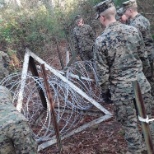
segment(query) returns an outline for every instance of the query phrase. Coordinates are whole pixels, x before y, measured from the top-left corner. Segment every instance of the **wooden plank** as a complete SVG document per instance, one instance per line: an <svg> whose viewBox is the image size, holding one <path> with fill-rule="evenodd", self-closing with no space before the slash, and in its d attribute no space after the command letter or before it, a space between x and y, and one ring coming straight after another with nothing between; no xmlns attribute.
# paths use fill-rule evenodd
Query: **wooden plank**
<svg viewBox="0 0 154 154"><path fill-rule="evenodd" d="M29 63L29 67L31 71L33 76L35 76L39 77L39 76L35 63L33 58L31 57L30 56ZM39 96L40 96L43 107L47 109L47 104L45 96L43 90L39 88L39 86L37 82L36 83L37 88L38 86L37 90L38 88Z"/></svg>
<svg viewBox="0 0 154 154"><path fill-rule="evenodd" d="M48 101L49 101L49 110L52 115L53 124L56 135L58 147L59 147L59 152L63 151L62 150L61 137L60 139L59 127L57 123L56 117L54 109L54 103L52 99L52 94L51 96L49 85L47 81L48 81L47 78L46 71L43 63L41 66L42 67L42 71L44 82L46 92Z"/></svg>
<svg viewBox="0 0 154 154"><path fill-rule="evenodd" d="M92 98L88 96L88 95L75 85L71 82L65 77L63 76L56 70L50 66L44 61L36 55L33 53L28 49L26 49L26 52L37 61L41 64L45 64L43 65L51 72L58 77L64 82L68 84L71 88L83 97L95 106L100 110L106 114L111 115L113 115L101 105Z"/></svg>
<svg viewBox="0 0 154 154"><path fill-rule="evenodd" d="M21 112L23 99L23 95L24 89L26 82L27 72L28 72L29 58L30 56L28 52L27 51L24 57L24 61L21 77L21 81L18 97L16 109L20 112Z"/></svg>
<svg viewBox="0 0 154 154"><path fill-rule="evenodd" d="M100 123L111 118L113 116L109 115L104 115L106 116L103 116L92 121L83 125L76 129L75 129L67 134L61 137L61 140L65 139L82 131L92 126ZM40 151L56 143L56 139L55 136L51 138L51 140L41 144L38 146L38 151Z"/></svg>

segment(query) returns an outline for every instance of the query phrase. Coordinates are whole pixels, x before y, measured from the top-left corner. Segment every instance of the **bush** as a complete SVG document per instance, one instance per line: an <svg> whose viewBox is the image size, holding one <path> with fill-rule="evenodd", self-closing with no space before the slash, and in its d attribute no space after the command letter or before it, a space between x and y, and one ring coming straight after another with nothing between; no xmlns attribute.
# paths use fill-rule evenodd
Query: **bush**
<svg viewBox="0 0 154 154"><path fill-rule="evenodd" d="M50 43L51 43L51 41L52 37L56 35L58 38L62 38L64 33L60 30L60 26L57 22L56 18L53 16L51 16L44 6L40 6L39 9L27 10L15 12L14 10L6 10L0 13L4 14L1 16L0 23L0 42L3 47L3 50L7 50L7 48L10 48L19 52L23 54L25 47L29 47L32 51L40 53L43 49L45 44Z"/></svg>
<svg viewBox="0 0 154 154"><path fill-rule="evenodd" d="M34 52L40 56L51 49L52 44L56 44L54 42L55 38L59 40L63 39L70 38L70 33L74 25L73 23L74 17L78 14L82 14L87 22L88 24L94 18L94 14L93 7L96 3L100 2L101 0L78 1L70 0L62 4L57 2L53 12L42 3L35 6L26 8L19 10L14 10L10 7L0 10L1 15L0 18L0 38L1 50L8 51L8 49L17 51L19 57L23 57L26 47L30 48Z"/></svg>

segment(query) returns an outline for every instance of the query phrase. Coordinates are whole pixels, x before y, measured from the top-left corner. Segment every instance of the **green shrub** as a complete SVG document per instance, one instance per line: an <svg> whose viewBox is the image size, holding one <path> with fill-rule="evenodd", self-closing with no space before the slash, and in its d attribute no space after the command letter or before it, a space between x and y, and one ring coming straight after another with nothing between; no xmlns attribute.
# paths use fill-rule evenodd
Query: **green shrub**
<svg viewBox="0 0 154 154"><path fill-rule="evenodd" d="M122 3L128 0L116 0L114 1L116 6L119 7L121 7Z"/></svg>
<svg viewBox="0 0 154 154"><path fill-rule="evenodd" d="M93 6L102 0L76 1L72 0L68 0L62 5L57 2L54 11L49 10L49 7L43 4L31 7L23 8L20 10L14 10L10 7L0 10L1 15L0 18L0 42L2 50L6 51L9 49L17 51L18 55L23 57L26 47L30 48L34 52L35 52L39 55L44 54L47 50L51 50L50 46L56 42L54 42L55 38L59 40L66 39L66 35L70 36L71 31L74 25L73 20L74 22L74 17L78 14L82 14L87 22L87 23L94 19L94 15Z"/></svg>
<svg viewBox="0 0 154 154"><path fill-rule="evenodd" d="M16 12L12 10L6 10L1 13L6 14L1 17L0 22L0 41L1 45L4 45L4 49L8 48L8 47L16 50L21 52L22 55L26 47L29 47L32 51L36 52L41 53L44 48L44 45L51 42L52 37L56 35L58 38L62 38L64 36L62 31L61 30L57 20L54 16L51 16L44 6L42 6L38 9L20 11Z"/></svg>

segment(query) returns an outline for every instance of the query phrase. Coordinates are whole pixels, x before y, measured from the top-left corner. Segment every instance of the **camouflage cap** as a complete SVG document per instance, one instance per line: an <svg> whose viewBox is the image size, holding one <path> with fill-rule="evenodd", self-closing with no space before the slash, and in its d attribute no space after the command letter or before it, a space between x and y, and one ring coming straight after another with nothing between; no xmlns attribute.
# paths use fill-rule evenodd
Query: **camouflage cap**
<svg viewBox="0 0 154 154"><path fill-rule="evenodd" d="M82 18L82 16L81 15L77 15L76 17L75 15L74 21L76 21Z"/></svg>
<svg viewBox="0 0 154 154"><path fill-rule="evenodd" d="M117 10L117 14L118 16L122 16L123 15L125 11L123 7L121 7L121 8Z"/></svg>
<svg viewBox="0 0 154 154"><path fill-rule="evenodd" d="M127 1L123 3L122 4L122 5L124 9L125 10L130 7L134 6L137 7L137 5L136 0L131 0Z"/></svg>
<svg viewBox="0 0 154 154"><path fill-rule="evenodd" d="M76 15L78 16L75 16L74 20L75 24L79 24L77 23L82 19L84 18L80 15Z"/></svg>
<svg viewBox="0 0 154 154"><path fill-rule="evenodd" d="M113 6L114 6L113 0L106 0L102 2L101 2L94 6L94 8L97 13L96 19L98 19L100 15L100 13L104 12L104 11Z"/></svg>

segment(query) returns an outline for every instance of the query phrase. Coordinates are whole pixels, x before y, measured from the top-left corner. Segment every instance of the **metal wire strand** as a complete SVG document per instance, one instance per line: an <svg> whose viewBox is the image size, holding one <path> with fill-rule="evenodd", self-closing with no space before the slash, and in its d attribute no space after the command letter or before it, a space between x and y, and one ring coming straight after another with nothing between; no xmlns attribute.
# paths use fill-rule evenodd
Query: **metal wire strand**
<svg viewBox="0 0 154 154"><path fill-rule="evenodd" d="M86 110L90 109L92 106L88 101L81 96L68 85L62 81L54 75L48 72L48 82L50 87L50 91L52 95L52 99L54 103L56 116L59 127L60 134L63 135L67 133L70 130L78 126L79 123L82 116L79 111ZM52 118L51 113L49 107L49 103L46 98L47 104L47 109L44 109L38 91L40 89L42 89L45 97L47 98L47 95L45 91L43 78L39 77L35 77L28 73L26 77L26 83L24 89L23 102L22 107L22 111L21 111L28 120L33 131L35 137L38 142L46 141L50 140L53 135L55 134L54 129L52 123ZM90 72L87 73L87 71L85 68L85 62L76 62L68 68L67 72L63 73L67 79L76 85L88 95L98 101L100 100L100 90L94 81L95 80L96 73L91 62L86 62L90 69ZM13 103L16 107L21 83L21 73L15 73L9 75L0 82L0 84L5 86L11 91L13 98Z"/></svg>

